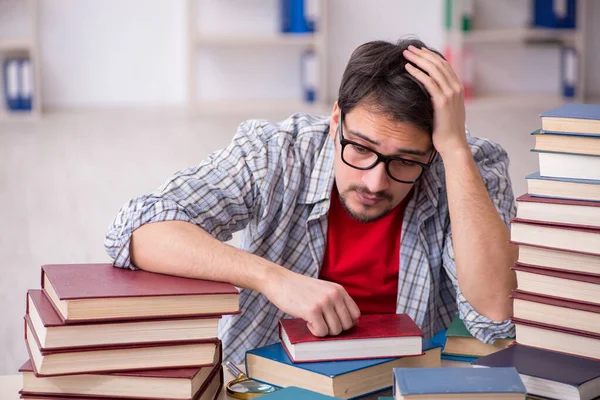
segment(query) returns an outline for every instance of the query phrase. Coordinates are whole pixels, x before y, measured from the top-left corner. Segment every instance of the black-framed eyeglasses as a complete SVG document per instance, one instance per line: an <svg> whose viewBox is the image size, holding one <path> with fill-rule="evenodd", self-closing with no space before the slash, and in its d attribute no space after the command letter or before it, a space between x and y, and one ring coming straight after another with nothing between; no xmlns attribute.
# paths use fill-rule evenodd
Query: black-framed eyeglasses
<svg viewBox="0 0 600 400"><path fill-rule="evenodd" d="M392 157L383 155L372 149L355 142L343 138L343 128L344 114L340 110L340 120L338 126L338 131L340 139L342 160L346 165L359 170L368 170L373 168L381 162L385 163L385 168L388 175L392 180L403 183L415 183L420 179L424 172L431 164L436 154L435 149L433 152L428 163L423 163L413 160L397 157Z"/></svg>

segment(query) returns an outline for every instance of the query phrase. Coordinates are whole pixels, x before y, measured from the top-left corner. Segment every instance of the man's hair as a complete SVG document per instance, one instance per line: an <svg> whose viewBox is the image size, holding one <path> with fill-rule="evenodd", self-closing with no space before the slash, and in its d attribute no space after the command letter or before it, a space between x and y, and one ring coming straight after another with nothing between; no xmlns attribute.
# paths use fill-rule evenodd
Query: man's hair
<svg viewBox="0 0 600 400"><path fill-rule="evenodd" d="M411 45L420 48L428 48L423 42L417 39L401 39L396 43L381 41L372 41L359 46L352 54L343 75L338 96L338 105L345 114L358 105L368 107L371 111L388 115L397 121L410 123L423 130L431 135L433 131L433 123L434 111L430 96L425 87L415 78L405 70L405 64L409 61L401 54Z"/></svg>

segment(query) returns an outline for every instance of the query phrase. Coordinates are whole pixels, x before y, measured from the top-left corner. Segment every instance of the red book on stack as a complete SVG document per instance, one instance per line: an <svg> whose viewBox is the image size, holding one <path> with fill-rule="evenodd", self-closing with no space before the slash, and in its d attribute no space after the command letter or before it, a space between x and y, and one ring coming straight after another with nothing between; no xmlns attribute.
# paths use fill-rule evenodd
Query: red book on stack
<svg viewBox="0 0 600 400"><path fill-rule="evenodd" d="M309 330L305 321L301 319L282 319L279 324L279 333L283 347L293 362L303 362L400 357L418 355L422 355L422 340L423 332L407 314L381 314L377 315L362 315L355 326L337 336L316 337Z"/></svg>

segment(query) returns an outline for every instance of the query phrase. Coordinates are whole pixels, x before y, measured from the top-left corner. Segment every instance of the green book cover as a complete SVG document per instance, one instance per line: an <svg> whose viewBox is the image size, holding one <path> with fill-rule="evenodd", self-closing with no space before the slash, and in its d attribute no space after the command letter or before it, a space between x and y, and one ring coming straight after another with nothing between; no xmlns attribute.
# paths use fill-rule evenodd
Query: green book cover
<svg viewBox="0 0 600 400"><path fill-rule="evenodd" d="M469 332L466 327L463 321L462 321L457 314L453 319L450 325L447 330L446 337L462 337L469 338L473 337Z"/></svg>

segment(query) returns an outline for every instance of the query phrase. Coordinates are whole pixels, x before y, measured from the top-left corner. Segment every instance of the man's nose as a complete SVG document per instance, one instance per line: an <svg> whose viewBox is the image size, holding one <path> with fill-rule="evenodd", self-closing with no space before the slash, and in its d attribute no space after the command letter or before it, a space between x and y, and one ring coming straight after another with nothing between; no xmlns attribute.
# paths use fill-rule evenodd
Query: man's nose
<svg viewBox="0 0 600 400"><path fill-rule="evenodd" d="M379 162L376 166L369 170L363 171L363 182L368 189L371 193L375 193L386 190L390 184L389 177L386 171L385 164L384 162Z"/></svg>

